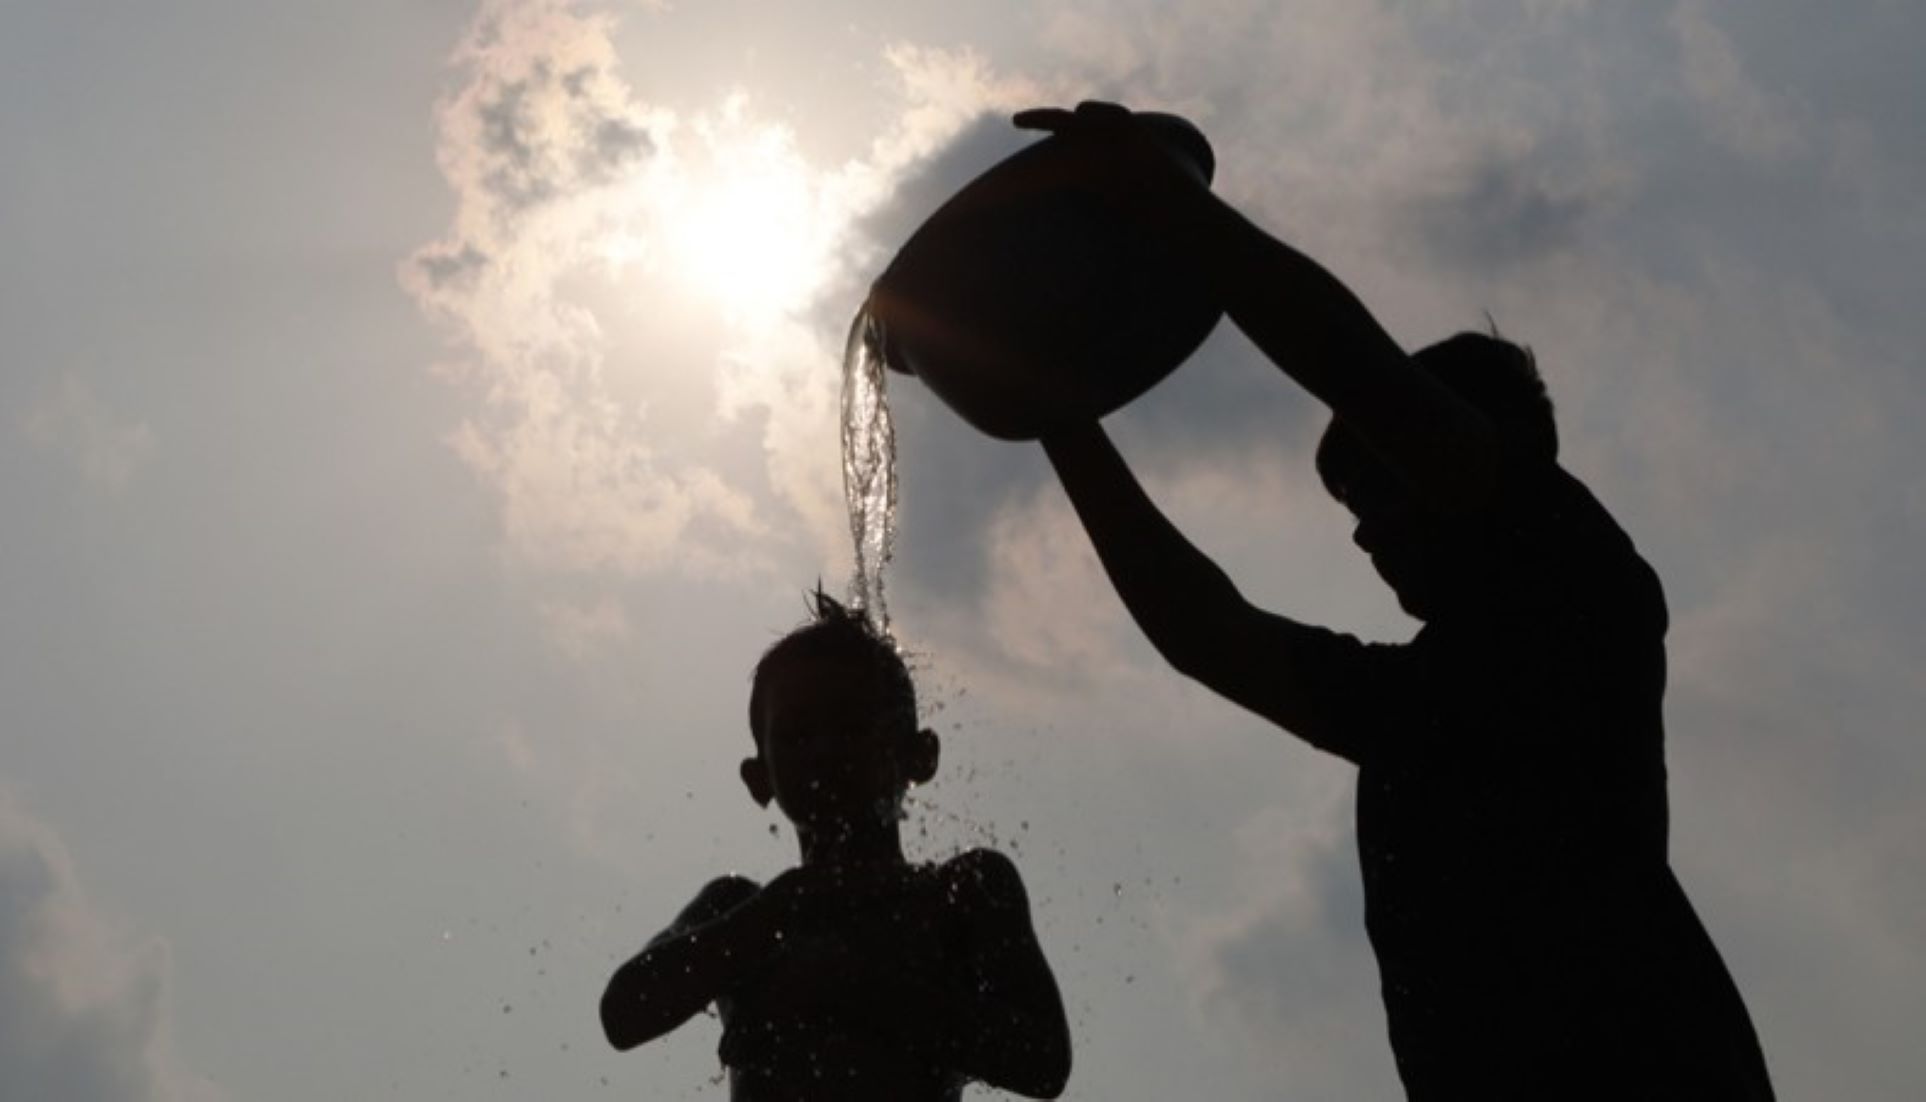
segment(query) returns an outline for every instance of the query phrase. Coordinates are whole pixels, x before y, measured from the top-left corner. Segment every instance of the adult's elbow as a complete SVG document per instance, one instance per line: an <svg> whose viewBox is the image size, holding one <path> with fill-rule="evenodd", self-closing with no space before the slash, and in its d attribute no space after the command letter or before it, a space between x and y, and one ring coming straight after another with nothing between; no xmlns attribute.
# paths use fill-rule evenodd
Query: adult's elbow
<svg viewBox="0 0 1926 1102"><path fill-rule="evenodd" d="M1208 684L1213 683L1219 673L1235 656L1225 653L1232 635L1225 628L1224 617L1211 615L1200 607L1167 618L1145 633L1152 646L1170 667L1187 678Z"/></svg>
<svg viewBox="0 0 1926 1102"><path fill-rule="evenodd" d="M1208 641L1199 634L1183 633L1166 633L1150 637L1154 649L1174 671L1192 680L1202 680L1213 666Z"/></svg>

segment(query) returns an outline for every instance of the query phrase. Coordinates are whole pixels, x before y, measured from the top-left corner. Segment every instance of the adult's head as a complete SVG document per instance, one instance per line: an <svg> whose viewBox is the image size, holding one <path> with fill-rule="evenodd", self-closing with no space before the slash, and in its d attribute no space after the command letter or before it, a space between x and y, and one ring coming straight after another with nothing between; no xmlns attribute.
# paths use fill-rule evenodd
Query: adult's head
<svg viewBox="0 0 1926 1102"><path fill-rule="evenodd" d="M1428 508L1355 432L1335 417L1319 443L1315 462L1325 488L1358 518L1353 540L1366 552L1408 613L1425 621L1451 606L1471 565L1463 557L1476 551L1465 543L1462 526ZM1551 463L1556 459L1558 441L1552 405L1530 350L1493 334L1463 332L1416 352L1411 361L1480 413L1491 426L1506 462Z"/></svg>
<svg viewBox="0 0 1926 1102"><path fill-rule="evenodd" d="M760 805L774 800L788 818L799 824L819 825L873 815L893 817L908 786L928 781L936 768L939 747L934 733L917 728L915 687L901 654L862 611L850 609L818 590L812 596L812 619L774 643L759 660L753 675L748 718L757 753L741 763L741 778Z"/></svg>

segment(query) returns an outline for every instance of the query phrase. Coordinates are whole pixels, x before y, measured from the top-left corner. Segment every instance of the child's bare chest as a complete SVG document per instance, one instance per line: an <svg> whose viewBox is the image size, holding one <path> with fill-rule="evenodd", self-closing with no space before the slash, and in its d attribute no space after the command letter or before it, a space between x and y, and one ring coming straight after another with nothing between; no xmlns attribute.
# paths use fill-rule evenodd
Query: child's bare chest
<svg viewBox="0 0 1926 1102"><path fill-rule="evenodd" d="M722 1060L732 1068L820 1076L826 1067L872 1079L923 1080L939 1073L911 1055L898 1027L909 1016L928 1021L942 1013L940 1003L968 977L964 946L968 927L937 876L924 874L825 925L785 932L782 952L722 1002Z"/></svg>

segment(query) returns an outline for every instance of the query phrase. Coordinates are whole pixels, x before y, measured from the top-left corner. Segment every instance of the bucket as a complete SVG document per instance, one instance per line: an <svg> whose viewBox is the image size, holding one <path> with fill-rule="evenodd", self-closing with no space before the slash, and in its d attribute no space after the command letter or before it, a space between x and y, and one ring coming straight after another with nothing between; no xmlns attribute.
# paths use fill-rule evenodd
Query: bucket
<svg viewBox="0 0 1926 1102"><path fill-rule="evenodd" d="M1094 421L1138 397L1188 358L1215 325L1222 311L1162 243L1145 234L1099 199L1094 184L1103 167L1087 145L1051 135L1006 158L964 187L916 230L873 286L866 307L882 337L882 359L891 369L916 376L967 422L992 437L1014 440L1043 436L1054 428ZM1141 112L1136 116L1179 163L1208 185L1215 165L1209 144L1195 127L1177 116Z"/></svg>

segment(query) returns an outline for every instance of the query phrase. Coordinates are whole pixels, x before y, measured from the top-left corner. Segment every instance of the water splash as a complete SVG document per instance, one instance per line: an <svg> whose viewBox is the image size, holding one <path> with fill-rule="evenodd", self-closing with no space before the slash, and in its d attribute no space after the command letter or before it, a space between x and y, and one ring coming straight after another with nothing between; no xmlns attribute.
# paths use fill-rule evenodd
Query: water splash
<svg viewBox="0 0 1926 1102"><path fill-rule="evenodd" d="M850 607L865 610L877 628L887 637L891 631L882 575L894 553L898 490L894 428L887 400L882 326L865 308L854 317L846 343L841 396L841 434L844 489L854 547L854 568L849 589Z"/></svg>

